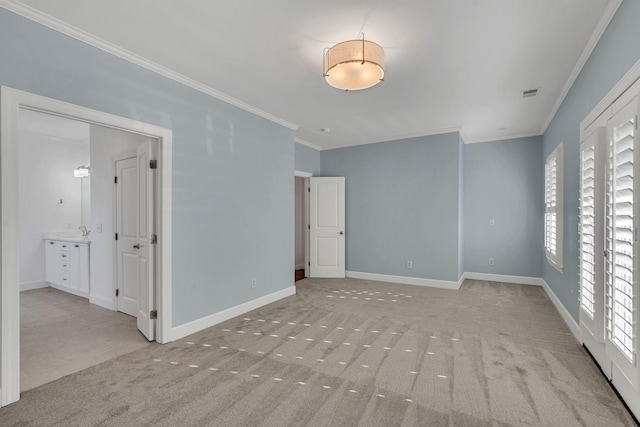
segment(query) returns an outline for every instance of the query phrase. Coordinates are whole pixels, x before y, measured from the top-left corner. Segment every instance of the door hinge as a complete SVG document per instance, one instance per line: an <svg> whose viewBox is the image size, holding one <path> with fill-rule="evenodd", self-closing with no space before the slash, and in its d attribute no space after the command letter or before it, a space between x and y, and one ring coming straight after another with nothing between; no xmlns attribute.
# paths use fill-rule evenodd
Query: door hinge
<svg viewBox="0 0 640 427"><path fill-rule="evenodd" d="M119 295L119 289L116 289L115 294L117 298Z"/></svg>
<svg viewBox="0 0 640 427"><path fill-rule="evenodd" d="M150 243L153 244L157 244L157 236L156 234L152 234L150 238Z"/></svg>
<svg viewBox="0 0 640 427"><path fill-rule="evenodd" d="M114 183L117 184L118 180L117 176L115 176L114 179Z"/></svg>
<svg viewBox="0 0 640 427"><path fill-rule="evenodd" d="M150 169L157 169L157 160L150 160L150 161L149 165Z"/></svg>
<svg viewBox="0 0 640 427"><path fill-rule="evenodd" d="M117 242L118 238L118 233L115 233L115 239Z"/></svg>
<svg viewBox="0 0 640 427"><path fill-rule="evenodd" d="M308 262L309 267L310 266L310 262Z"/></svg>
<svg viewBox="0 0 640 427"><path fill-rule="evenodd" d="M310 230L310 225L308 225L308 229Z"/></svg>
<svg viewBox="0 0 640 427"><path fill-rule="evenodd" d="M310 190L310 186L308 189L309 194L311 191Z"/></svg>
<svg viewBox="0 0 640 427"><path fill-rule="evenodd" d="M151 311L150 312L150 319L157 319L157 310L153 310Z"/></svg>

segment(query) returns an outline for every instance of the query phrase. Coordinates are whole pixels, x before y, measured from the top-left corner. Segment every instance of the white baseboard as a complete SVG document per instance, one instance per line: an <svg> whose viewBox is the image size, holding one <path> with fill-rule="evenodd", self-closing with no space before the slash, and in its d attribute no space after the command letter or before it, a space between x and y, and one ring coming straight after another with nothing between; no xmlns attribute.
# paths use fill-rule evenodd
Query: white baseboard
<svg viewBox="0 0 640 427"><path fill-rule="evenodd" d="M295 265L294 269L296 270L300 270L305 269L305 265L303 264L297 264L299 265Z"/></svg>
<svg viewBox="0 0 640 427"><path fill-rule="evenodd" d="M21 283L20 286L20 292L37 289L45 288L50 286L48 282L44 281L32 281L34 282L29 282Z"/></svg>
<svg viewBox="0 0 640 427"><path fill-rule="evenodd" d="M507 275L466 272L465 271L463 278L474 280L478 280L498 282L517 284L527 285L542 286L544 282L542 278L535 277L517 276Z"/></svg>
<svg viewBox="0 0 640 427"><path fill-rule="evenodd" d="M62 286L51 283L50 282L50 286L55 289L75 295L81 297L89 299L89 295L86 293L79 291L67 288L67 287Z"/></svg>
<svg viewBox="0 0 640 427"><path fill-rule="evenodd" d="M542 282L542 286L544 290L550 299L568 327L571 331L579 343L582 343L579 324L575 320L561 302L549 286L544 279L540 279Z"/></svg>
<svg viewBox="0 0 640 427"><path fill-rule="evenodd" d="M114 300L111 298L100 296L94 295L90 295L89 298L89 302L91 303L110 310L115 311L116 309Z"/></svg>
<svg viewBox="0 0 640 427"><path fill-rule="evenodd" d="M295 285L284 289L227 309L204 317L172 328L171 340L174 341L208 328L266 305L295 294L296 290Z"/></svg>
<svg viewBox="0 0 640 427"><path fill-rule="evenodd" d="M460 286L461 282L448 281L428 279L418 278L403 276L397 276L381 274L346 271L346 277L351 278L386 282L404 284L430 287L454 290L458 290Z"/></svg>

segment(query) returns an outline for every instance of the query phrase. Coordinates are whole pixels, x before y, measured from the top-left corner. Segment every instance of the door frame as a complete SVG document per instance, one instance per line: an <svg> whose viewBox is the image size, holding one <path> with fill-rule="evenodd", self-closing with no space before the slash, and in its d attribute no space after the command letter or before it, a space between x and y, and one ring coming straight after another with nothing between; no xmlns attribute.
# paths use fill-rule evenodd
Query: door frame
<svg viewBox="0 0 640 427"><path fill-rule="evenodd" d="M310 272L309 265L310 260L309 251L309 247L310 243L309 240L310 236L309 227L305 227L305 249L304 247L305 258L304 264L305 270L305 278L309 276ZM310 201L309 196L309 191L304 191L304 220L307 225L310 224L310 217L309 205ZM304 178L304 182L305 188L309 188L309 178L313 177L312 173L302 171L294 170L294 180L296 176L297 177ZM294 198L294 228L295 226L295 196ZM294 254L295 252L295 234L294 236ZM295 181L294 183L294 191L295 189ZM294 269L295 271L295 264Z"/></svg>
<svg viewBox="0 0 640 427"><path fill-rule="evenodd" d="M0 85L0 214L1 230L0 263L1 267L0 312L0 406L5 406L18 400L20 396L20 304L18 239L19 227L18 204L19 112L21 108L33 110L156 138L159 142L159 168L156 212L160 237L156 250L159 255L156 267L156 283L158 312L156 341L160 343L171 342L172 315L171 236L172 177L172 130L34 94Z"/></svg>

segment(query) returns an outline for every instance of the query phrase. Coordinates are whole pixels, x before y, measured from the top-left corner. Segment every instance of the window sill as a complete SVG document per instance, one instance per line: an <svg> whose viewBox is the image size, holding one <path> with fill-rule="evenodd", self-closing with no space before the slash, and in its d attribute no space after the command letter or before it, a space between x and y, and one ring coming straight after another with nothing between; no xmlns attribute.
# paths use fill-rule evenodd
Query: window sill
<svg viewBox="0 0 640 427"><path fill-rule="evenodd" d="M548 258L547 257L547 262L555 269L560 273L563 274L563 267L556 264Z"/></svg>

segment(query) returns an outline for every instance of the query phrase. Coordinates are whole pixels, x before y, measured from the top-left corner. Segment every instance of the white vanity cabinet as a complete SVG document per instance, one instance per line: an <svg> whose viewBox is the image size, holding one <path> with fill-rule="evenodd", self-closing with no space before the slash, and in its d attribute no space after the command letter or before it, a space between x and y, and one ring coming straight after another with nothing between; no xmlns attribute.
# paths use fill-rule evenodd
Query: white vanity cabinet
<svg viewBox="0 0 640 427"><path fill-rule="evenodd" d="M45 278L54 288L84 297L89 297L89 242L82 242L59 240L45 240L46 249L45 250Z"/></svg>

